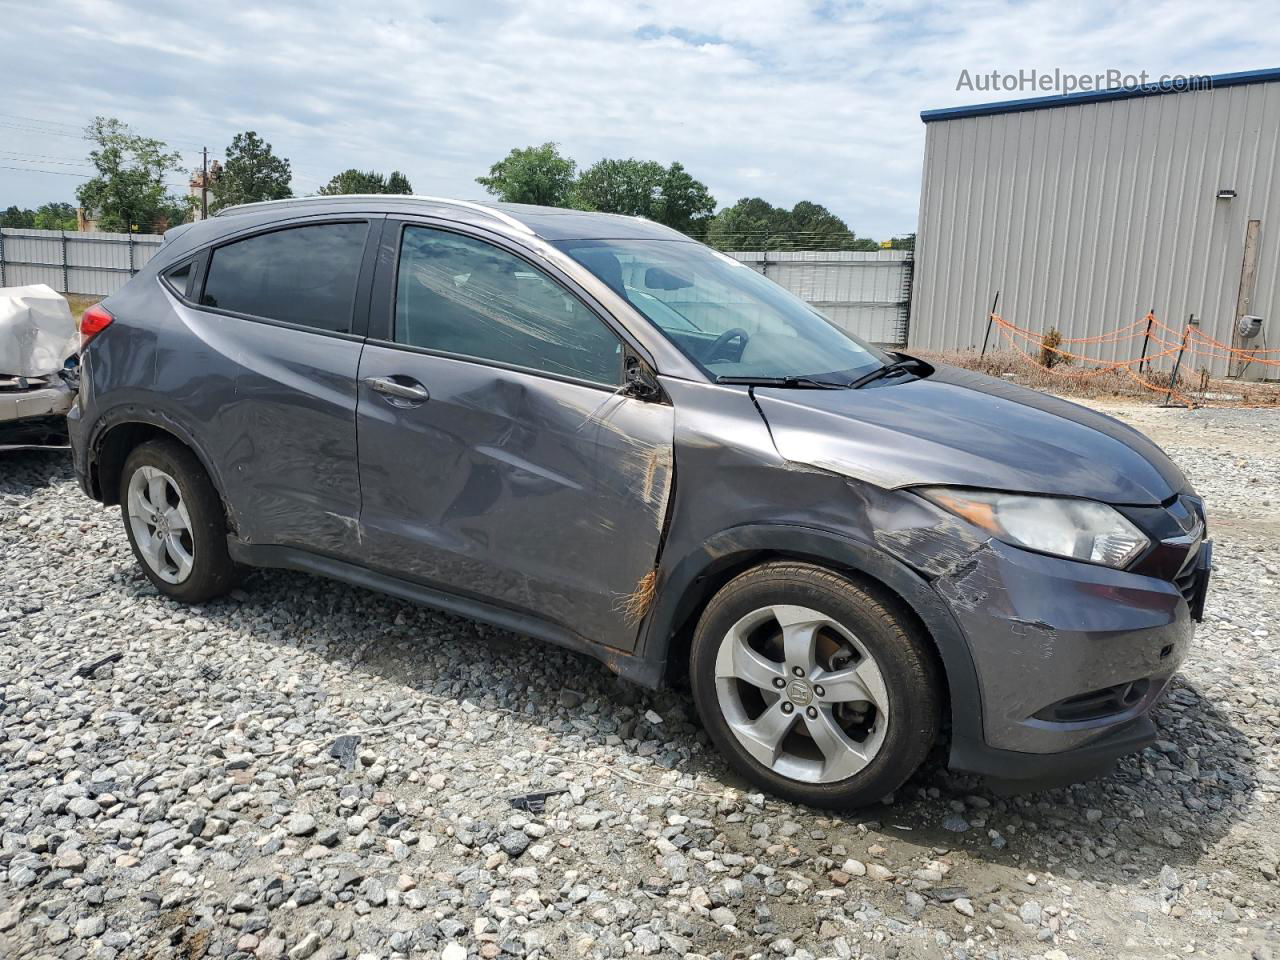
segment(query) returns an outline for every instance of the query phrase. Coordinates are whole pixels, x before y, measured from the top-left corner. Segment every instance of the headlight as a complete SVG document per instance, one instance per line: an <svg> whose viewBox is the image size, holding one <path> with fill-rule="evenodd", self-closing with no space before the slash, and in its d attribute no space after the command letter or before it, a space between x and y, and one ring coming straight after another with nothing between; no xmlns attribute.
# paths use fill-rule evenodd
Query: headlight
<svg viewBox="0 0 1280 960"><path fill-rule="evenodd" d="M1099 502L1068 498L1020 495L989 491L931 488L917 491L936 504L988 532L994 537L1007 543L1050 554L1122 568L1126 566L1149 546L1149 539L1115 509Z"/></svg>

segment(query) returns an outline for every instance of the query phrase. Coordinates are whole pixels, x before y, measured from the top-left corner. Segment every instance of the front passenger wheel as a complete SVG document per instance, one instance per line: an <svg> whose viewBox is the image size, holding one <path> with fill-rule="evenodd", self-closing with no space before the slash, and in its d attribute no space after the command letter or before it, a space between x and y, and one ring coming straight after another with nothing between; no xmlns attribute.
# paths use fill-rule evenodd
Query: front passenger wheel
<svg viewBox="0 0 1280 960"><path fill-rule="evenodd" d="M121 508L127 535L135 556L148 578L162 594L187 603L200 603L227 593L236 581L236 568L227 551L227 532L220 499L202 465L190 450L173 440L157 439L139 445L127 458L121 475Z"/></svg>
<svg viewBox="0 0 1280 960"><path fill-rule="evenodd" d="M893 792L918 768L936 738L940 721L938 673L928 639L884 597L852 581L814 565L786 561L763 564L730 581L709 603L697 627L691 651L691 683L695 702L709 735L733 766L761 787L791 801L827 808L850 808L870 804Z"/></svg>

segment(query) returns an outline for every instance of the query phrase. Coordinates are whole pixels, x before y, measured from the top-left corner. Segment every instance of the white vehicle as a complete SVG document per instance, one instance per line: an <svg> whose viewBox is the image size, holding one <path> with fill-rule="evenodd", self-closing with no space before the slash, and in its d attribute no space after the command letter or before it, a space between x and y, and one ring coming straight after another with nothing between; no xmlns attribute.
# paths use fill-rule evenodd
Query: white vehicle
<svg viewBox="0 0 1280 960"><path fill-rule="evenodd" d="M65 416L74 399L76 389L74 366L67 366L79 347L79 335L66 300L45 284L0 289L0 451L23 449L66 448L67 442Z"/></svg>

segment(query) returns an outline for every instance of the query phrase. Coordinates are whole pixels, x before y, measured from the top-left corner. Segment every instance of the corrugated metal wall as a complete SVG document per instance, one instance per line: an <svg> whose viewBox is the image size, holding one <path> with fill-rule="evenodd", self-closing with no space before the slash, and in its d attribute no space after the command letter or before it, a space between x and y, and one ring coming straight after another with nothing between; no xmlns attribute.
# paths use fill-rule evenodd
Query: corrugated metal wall
<svg viewBox="0 0 1280 960"><path fill-rule="evenodd" d="M109 295L117 290L158 251L163 239L160 235L131 235L120 233L81 233L27 229L1 228L0 233L0 286L19 286L43 283L62 293Z"/></svg>
<svg viewBox="0 0 1280 960"><path fill-rule="evenodd" d="M1261 220L1254 298L1248 312L1267 318L1268 346L1280 347L1280 172L1280 83L1272 82L939 121L928 123L910 337L912 347L940 349L980 347L993 293L1001 291L999 314L1009 321L1041 332L1054 325L1067 337L1093 336L1139 319L1152 307L1162 320L1177 328L1195 313L1204 332L1230 344L1235 317L1248 220ZM1126 343L1094 351L1108 360L1136 355ZM1215 374L1227 373L1225 361L1188 358L1194 368L1207 364ZM1220 187L1237 191L1236 199L1215 199Z"/></svg>
<svg viewBox="0 0 1280 960"><path fill-rule="evenodd" d="M906 342L908 309L911 291L913 265L911 252L900 250L875 251L794 251L732 252L727 255L746 263L817 308L839 326L868 341L888 345L901 345Z"/></svg>

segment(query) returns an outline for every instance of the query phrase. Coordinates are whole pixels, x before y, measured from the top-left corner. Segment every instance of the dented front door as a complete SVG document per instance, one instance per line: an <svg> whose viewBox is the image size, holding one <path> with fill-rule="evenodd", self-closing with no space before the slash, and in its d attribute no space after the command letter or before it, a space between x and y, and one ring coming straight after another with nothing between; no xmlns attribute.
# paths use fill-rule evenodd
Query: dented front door
<svg viewBox="0 0 1280 960"><path fill-rule="evenodd" d="M362 352L358 409L358 435L362 500L361 526L367 563L390 573L532 613L576 632L584 638L623 650L634 649L638 618L627 611L656 560L672 478L673 408L627 397L608 390L466 360L425 354L370 342ZM428 399L390 396L369 384L385 379L422 389Z"/></svg>

